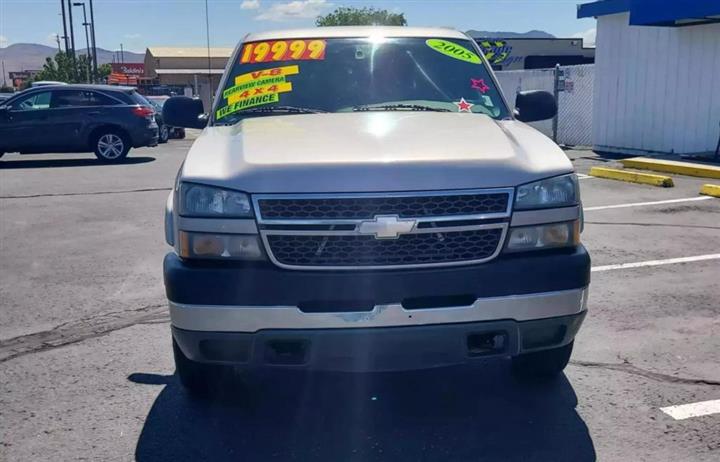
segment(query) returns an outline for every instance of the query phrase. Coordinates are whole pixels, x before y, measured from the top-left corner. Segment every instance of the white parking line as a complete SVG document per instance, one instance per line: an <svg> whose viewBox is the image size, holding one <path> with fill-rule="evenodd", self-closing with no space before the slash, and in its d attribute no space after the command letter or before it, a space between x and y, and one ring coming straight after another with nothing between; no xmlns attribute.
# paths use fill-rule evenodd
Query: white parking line
<svg viewBox="0 0 720 462"><path fill-rule="evenodd" d="M696 256L675 258L660 260L655 260L640 262L617 264L592 267L590 271L594 272L608 271L610 270L634 268L652 266L656 266L680 263L684 263L709 260L720 259L720 254L708 254L706 255L702 255Z"/></svg>
<svg viewBox="0 0 720 462"><path fill-rule="evenodd" d="M678 199L663 200L661 201L643 202L622 204L602 206L588 207L583 208L584 211L589 211L609 209L632 207L641 206L656 205L676 203L697 201L708 200L713 199L713 197L707 196L703 196L699 197L695 197Z"/></svg>
<svg viewBox="0 0 720 462"><path fill-rule="evenodd" d="M576 173L576 175L578 179L581 179L596 178L589 175L584 174Z"/></svg>
<svg viewBox="0 0 720 462"><path fill-rule="evenodd" d="M671 406L660 408L661 411L671 416L676 420L682 420L690 418L720 413L720 399L716 400L713 400L680 405Z"/></svg>

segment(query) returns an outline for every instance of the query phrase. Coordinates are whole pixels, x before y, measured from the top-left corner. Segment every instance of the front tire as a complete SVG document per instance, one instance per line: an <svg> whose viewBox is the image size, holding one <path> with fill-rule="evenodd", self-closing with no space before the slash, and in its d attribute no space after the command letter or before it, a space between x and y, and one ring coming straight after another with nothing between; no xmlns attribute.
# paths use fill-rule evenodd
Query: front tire
<svg viewBox="0 0 720 462"><path fill-rule="evenodd" d="M120 162L126 157L130 149L130 143L128 137L119 131L112 130L109 130L98 133L94 138L94 152L97 158L104 162Z"/></svg>
<svg viewBox="0 0 720 462"><path fill-rule="evenodd" d="M568 363L573 349L574 342L571 342L565 346L536 352L522 354L512 358L512 371L514 376L523 381L540 381L553 379L560 375Z"/></svg>

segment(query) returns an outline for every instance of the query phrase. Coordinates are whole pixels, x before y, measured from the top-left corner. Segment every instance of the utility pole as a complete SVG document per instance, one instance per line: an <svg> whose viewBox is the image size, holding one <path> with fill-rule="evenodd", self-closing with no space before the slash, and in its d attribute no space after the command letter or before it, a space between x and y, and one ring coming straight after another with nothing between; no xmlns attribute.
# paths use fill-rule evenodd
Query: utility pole
<svg viewBox="0 0 720 462"><path fill-rule="evenodd" d="M96 82L99 76L98 71L97 55L97 51L95 35L95 25L93 4L93 0L89 0L91 21L91 31L92 47L93 51L92 55L93 59L93 81Z"/></svg>
<svg viewBox="0 0 720 462"><path fill-rule="evenodd" d="M68 39L67 28L65 10L65 2L64 0L60 0L61 6L63 24L64 40L65 48L65 52L68 53L69 51Z"/></svg>
<svg viewBox="0 0 720 462"><path fill-rule="evenodd" d="M60 38L58 34L55 34L55 39L57 43L58 51L59 52L61 52Z"/></svg>
<svg viewBox="0 0 720 462"><path fill-rule="evenodd" d="M1 62L2 65L2 69L3 87L7 87L6 82L5 62L3 59Z"/></svg>
<svg viewBox="0 0 720 462"><path fill-rule="evenodd" d="M123 63L125 62L124 59L124 54L123 45L124 44L120 43L120 51L121 61L119 62Z"/></svg>
<svg viewBox="0 0 720 462"><path fill-rule="evenodd" d="M74 32L73 20L72 9L72 0L68 0L68 10L70 31L71 47L71 58L73 66L73 77L76 78L77 76L77 67L75 47Z"/></svg>
<svg viewBox="0 0 720 462"><path fill-rule="evenodd" d="M205 0L206 26L206 38L207 52L208 74L208 78L210 98L210 108L213 104L214 94L214 89L212 81L211 59L210 40L209 23L209 19L208 0Z"/></svg>
<svg viewBox="0 0 720 462"><path fill-rule="evenodd" d="M81 2L74 2L72 6L82 6L83 12L83 21L82 25L84 26L86 39L86 62L87 66L86 71L86 77L87 83L91 83L91 62L90 45L88 32L88 28L89 24L87 20L86 10L85 3Z"/></svg>

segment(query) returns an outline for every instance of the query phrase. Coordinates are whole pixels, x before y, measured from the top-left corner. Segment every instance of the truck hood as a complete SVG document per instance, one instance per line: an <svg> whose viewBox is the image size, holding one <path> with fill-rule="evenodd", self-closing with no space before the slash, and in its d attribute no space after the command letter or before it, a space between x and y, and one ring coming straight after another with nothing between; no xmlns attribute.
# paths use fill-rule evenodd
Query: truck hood
<svg viewBox="0 0 720 462"><path fill-rule="evenodd" d="M232 126L207 127L193 145L183 166L182 179L255 193L356 192L372 192L484 188L513 186L573 171L570 161L555 143L529 126L514 120L497 121L480 114L421 112L374 112L291 115L250 118Z"/></svg>

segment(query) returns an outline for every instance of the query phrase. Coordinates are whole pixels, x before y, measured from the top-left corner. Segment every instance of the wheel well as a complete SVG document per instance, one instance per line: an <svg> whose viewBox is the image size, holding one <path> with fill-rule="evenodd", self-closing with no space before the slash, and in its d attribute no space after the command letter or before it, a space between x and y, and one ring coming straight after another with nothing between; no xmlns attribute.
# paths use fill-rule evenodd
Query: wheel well
<svg viewBox="0 0 720 462"><path fill-rule="evenodd" d="M124 137L126 142L130 139L127 131L120 127L116 125L105 124L95 128L91 131L88 137L88 145L90 149L95 149L95 140L103 133L110 132L114 132L119 134Z"/></svg>

